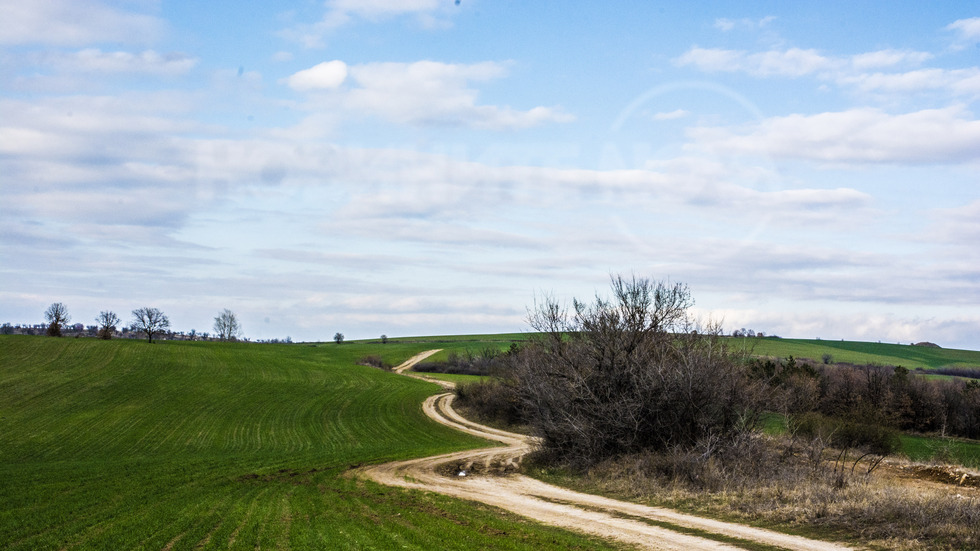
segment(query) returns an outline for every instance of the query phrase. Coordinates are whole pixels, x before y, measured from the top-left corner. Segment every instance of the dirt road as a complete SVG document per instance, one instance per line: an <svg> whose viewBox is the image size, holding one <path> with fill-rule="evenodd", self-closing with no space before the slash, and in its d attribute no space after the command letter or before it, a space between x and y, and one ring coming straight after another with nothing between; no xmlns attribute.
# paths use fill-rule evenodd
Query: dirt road
<svg viewBox="0 0 980 551"><path fill-rule="evenodd" d="M453 393L445 393L429 397L422 406L425 413L435 421L468 433L501 443L500 447L467 451L361 468L360 474L383 484L430 491L489 504L547 524L632 544L642 549L671 550L708 550L739 549L738 542L722 542L711 539L711 534L793 550L808 551L837 551L851 548L838 544L813 540L752 527L702 518L666 509L635 504L567 490L516 473L520 460L534 445L532 438L484 426L464 419L452 409ZM394 369L400 373L437 351L428 351ZM676 527L707 535L703 537L683 533L670 527Z"/></svg>

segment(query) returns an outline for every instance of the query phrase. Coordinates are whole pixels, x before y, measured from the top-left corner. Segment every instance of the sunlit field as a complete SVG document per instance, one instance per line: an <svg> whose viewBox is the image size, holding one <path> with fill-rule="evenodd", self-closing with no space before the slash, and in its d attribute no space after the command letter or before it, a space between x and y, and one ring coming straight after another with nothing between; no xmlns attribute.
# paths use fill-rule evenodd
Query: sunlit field
<svg viewBox="0 0 980 551"><path fill-rule="evenodd" d="M423 343L288 345L115 341L0 336L0 547L7 549L226 549L286 548L375 549L597 548L601 543L522 520L479 505L466 504L436 495L390 489L344 476L352 466L487 445L430 421L421 413L420 404L437 386L356 364L357 358L370 351L396 363L433 346Z"/></svg>

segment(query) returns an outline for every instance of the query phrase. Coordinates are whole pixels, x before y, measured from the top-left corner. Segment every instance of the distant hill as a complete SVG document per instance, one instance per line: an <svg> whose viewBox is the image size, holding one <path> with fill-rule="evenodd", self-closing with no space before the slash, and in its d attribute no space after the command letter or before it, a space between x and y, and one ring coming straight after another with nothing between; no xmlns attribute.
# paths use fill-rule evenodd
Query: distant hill
<svg viewBox="0 0 980 551"><path fill-rule="evenodd" d="M931 343L921 343L914 345L908 345L852 341L839 341L800 339L763 338L731 338L733 345L748 347L752 354L762 356L806 358L821 362L824 354L830 354L832 362L844 362L858 364L900 365L907 368L972 367L980 367L980 352L976 351L942 348Z"/></svg>

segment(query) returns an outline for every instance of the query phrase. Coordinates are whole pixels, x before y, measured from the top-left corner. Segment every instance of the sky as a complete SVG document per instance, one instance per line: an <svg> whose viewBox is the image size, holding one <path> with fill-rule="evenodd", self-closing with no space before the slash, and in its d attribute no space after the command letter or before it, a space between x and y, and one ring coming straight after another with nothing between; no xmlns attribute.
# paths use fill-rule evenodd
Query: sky
<svg viewBox="0 0 980 551"><path fill-rule="evenodd" d="M0 322L41 323L48 304L64 302L74 321L92 325L100 310L114 310L127 322L133 309L150 305L168 314L173 330L211 332L214 318L226 307L237 314L247 338L307 341L379 337L528 331L527 312L537 299L607 296L611 273L688 284L700 318L785 337L931 343L980 350L980 22L980 7L974 1L740 2L407 0L181 1L149 0L0 0Z"/></svg>

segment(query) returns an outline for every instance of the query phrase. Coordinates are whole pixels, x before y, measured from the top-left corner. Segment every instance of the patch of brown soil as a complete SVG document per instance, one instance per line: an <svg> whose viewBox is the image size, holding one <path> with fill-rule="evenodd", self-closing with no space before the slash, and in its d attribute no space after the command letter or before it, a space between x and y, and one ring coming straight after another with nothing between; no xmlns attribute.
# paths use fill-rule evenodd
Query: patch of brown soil
<svg viewBox="0 0 980 551"><path fill-rule="evenodd" d="M883 465L883 475L901 479L914 486L938 490L953 495L960 495L966 497L980 497L980 473L948 465L898 464Z"/></svg>

